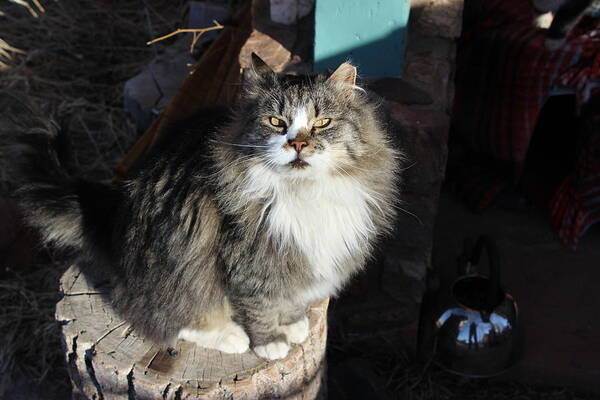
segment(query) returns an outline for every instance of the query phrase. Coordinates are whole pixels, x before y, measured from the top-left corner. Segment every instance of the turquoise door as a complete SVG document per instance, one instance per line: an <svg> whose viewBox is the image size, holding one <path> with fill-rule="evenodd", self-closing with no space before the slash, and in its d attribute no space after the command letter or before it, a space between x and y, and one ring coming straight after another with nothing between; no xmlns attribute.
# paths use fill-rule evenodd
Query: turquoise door
<svg viewBox="0 0 600 400"><path fill-rule="evenodd" d="M358 66L360 75L366 77L401 77L403 60L406 42L407 27L410 5L410 0L316 0L315 17L315 43L314 50L315 70L321 72L330 69L334 69L342 62L350 60Z"/></svg>

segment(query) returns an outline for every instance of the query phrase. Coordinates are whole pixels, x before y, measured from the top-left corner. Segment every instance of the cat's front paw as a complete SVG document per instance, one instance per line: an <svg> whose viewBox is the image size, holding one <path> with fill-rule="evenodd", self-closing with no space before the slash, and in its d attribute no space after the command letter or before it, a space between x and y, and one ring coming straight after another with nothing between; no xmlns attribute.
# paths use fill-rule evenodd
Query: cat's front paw
<svg viewBox="0 0 600 400"><path fill-rule="evenodd" d="M227 326L220 339L217 343L217 349L223 352L233 354L238 354L246 352L249 348L250 340L248 336L241 326L234 323L227 324Z"/></svg>
<svg viewBox="0 0 600 400"><path fill-rule="evenodd" d="M256 354L261 357L266 359L273 360L281 359L286 357L288 353L290 348L289 344L284 341L279 340L263 345L255 346L253 349Z"/></svg>
<svg viewBox="0 0 600 400"><path fill-rule="evenodd" d="M179 338L191 342L195 343L199 346L218 350L226 353L235 354L245 353L249 348L250 340L244 329L233 321L229 322L217 328L208 330L182 329L179 334Z"/></svg>
<svg viewBox="0 0 600 400"><path fill-rule="evenodd" d="M289 342L294 343L303 343L307 338L309 334L309 319L305 316L297 321L291 324L287 325L283 325L280 327L281 331L285 334Z"/></svg>

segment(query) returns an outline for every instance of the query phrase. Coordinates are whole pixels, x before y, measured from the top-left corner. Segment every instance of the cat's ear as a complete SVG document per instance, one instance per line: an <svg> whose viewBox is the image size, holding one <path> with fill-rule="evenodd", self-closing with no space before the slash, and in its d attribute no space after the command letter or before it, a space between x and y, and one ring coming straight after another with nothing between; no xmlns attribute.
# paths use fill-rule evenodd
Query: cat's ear
<svg viewBox="0 0 600 400"><path fill-rule="evenodd" d="M251 53L250 68L244 68L242 78L243 85L242 96L247 97L254 97L258 95L261 87L265 85L270 86L270 84L274 82L276 76L274 72L255 52Z"/></svg>
<svg viewBox="0 0 600 400"><path fill-rule="evenodd" d="M274 72L256 53L252 52L251 57L251 64L252 70L255 74L260 76L262 75L273 74Z"/></svg>
<svg viewBox="0 0 600 400"><path fill-rule="evenodd" d="M326 82L337 84L355 86L356 84L357 72L357 68L351 64L347 62L340 65L329 77Z"/></svg>

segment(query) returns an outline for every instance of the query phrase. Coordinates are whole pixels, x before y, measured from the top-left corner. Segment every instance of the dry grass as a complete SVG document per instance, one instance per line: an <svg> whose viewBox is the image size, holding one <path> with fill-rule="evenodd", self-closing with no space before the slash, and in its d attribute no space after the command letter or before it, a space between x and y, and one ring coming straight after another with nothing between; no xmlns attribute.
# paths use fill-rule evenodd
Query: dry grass
<svg viewBox="0 0 600 400"><path fill-rule="evenodd" d="M47 0L33 1L19 0L0 3L0 97L0 102L4 107L0 113L0 135L15 129L27 128L32 123L25 110L12 100L12 96L24 98L37 104L45 116L54 119L69 137L73 148L72 167L86 177L100 179L110 177L118 159L123 156L136 138L134 126L127 119L122 106L122 89L125 81L139 72L169 41L149 47L145 42L159 35L173 30L179 23L183 1L163 0ZM55 305L59 297L57 281L63 266L42 252L32 263L30 243L26 244L28 234L20 230L10 237L11 243L0 243L0 398L64 398L68 390L58 324L54 319ZM0 156L0 199L12 185L8 170ZM0 228L12 233L18 226L15 221L0 220Z"/></svg>
<svg viewBox="0 0 600 400"><path fill-rule="evenodd" d="M62 360L64 355L61 348L58 323L54 318L54 308L59 296L56 286L52 291L52 283L57 281L56 272L61 268L53 264L37 265L36 270L25 274L7 270L0 281L0 337L2 341L0 348L0 397L15 389L14 384L33 385L51 381L46 390L54 394L68 392L66 375L55 369L63 367Z"/></svg>
<svg viewBox="0 0 600 400"><path fill-rule="evenodd" d="M141 70L168 42L148 47L145 43L159 34L172 31L179 21L182 1L158 0L147 1L131 0L114 1L108 0L60 0L41 2L46 12L42 12L31 1L29 9L21 5L8 3L1 6L0 27L0 61L5 64L0 74L0 87L25 94L43 107L45 112L54 117L73 140L75 167L85 175L101 178L109 177L117 159L127 151L135 137L134 128L124 114L122 104L122 90L124 82ZM39 16L33 17L32 10ZM18 53L9 49L18 49Z"/></svg>
<svg viewBox="0 0 600 400"><path fill-rule="evenodd" d="M432 363L419 363L399 339L388 335L381 335L358 342L345 340L346 336L342 329L329 333L328 344L328 369L332 375L337 366L344 365L350 358L357 358L366 361L374 373L382 379L369 384L385 389L390 399L407 400L592 400L598 399L598 395L586 393L571 388L531 385L497 378L483 379L469 379L456 376L445 371ZM337 400L353 400L353 397L333 394L330 398Z"/></svg>

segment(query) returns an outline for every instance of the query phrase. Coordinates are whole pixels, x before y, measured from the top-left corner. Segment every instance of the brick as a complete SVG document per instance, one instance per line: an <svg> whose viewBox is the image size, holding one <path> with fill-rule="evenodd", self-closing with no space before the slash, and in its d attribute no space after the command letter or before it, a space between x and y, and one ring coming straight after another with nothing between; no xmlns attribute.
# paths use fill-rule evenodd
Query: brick
<svg viewBox="0 0 600 400"><path fill-rule="evenodd" d="M239 56L241 68L249 68L251 64L251 55L253 52L260 56L267 64L277 72L282 71L292 59L292 53L278 41L266 34L255 30L254 29L249 38L242 48Z"/></svg>
<svg viewBox="0 0 600 400"><path fill-rule="evenodd" d="M413 0L411 3L412 10L415 9L415 17L414 22L421 33L430 36L436 36L453 39L457 38L461 35L462 25L463 0L435 0L431 1Z"/></svg>

